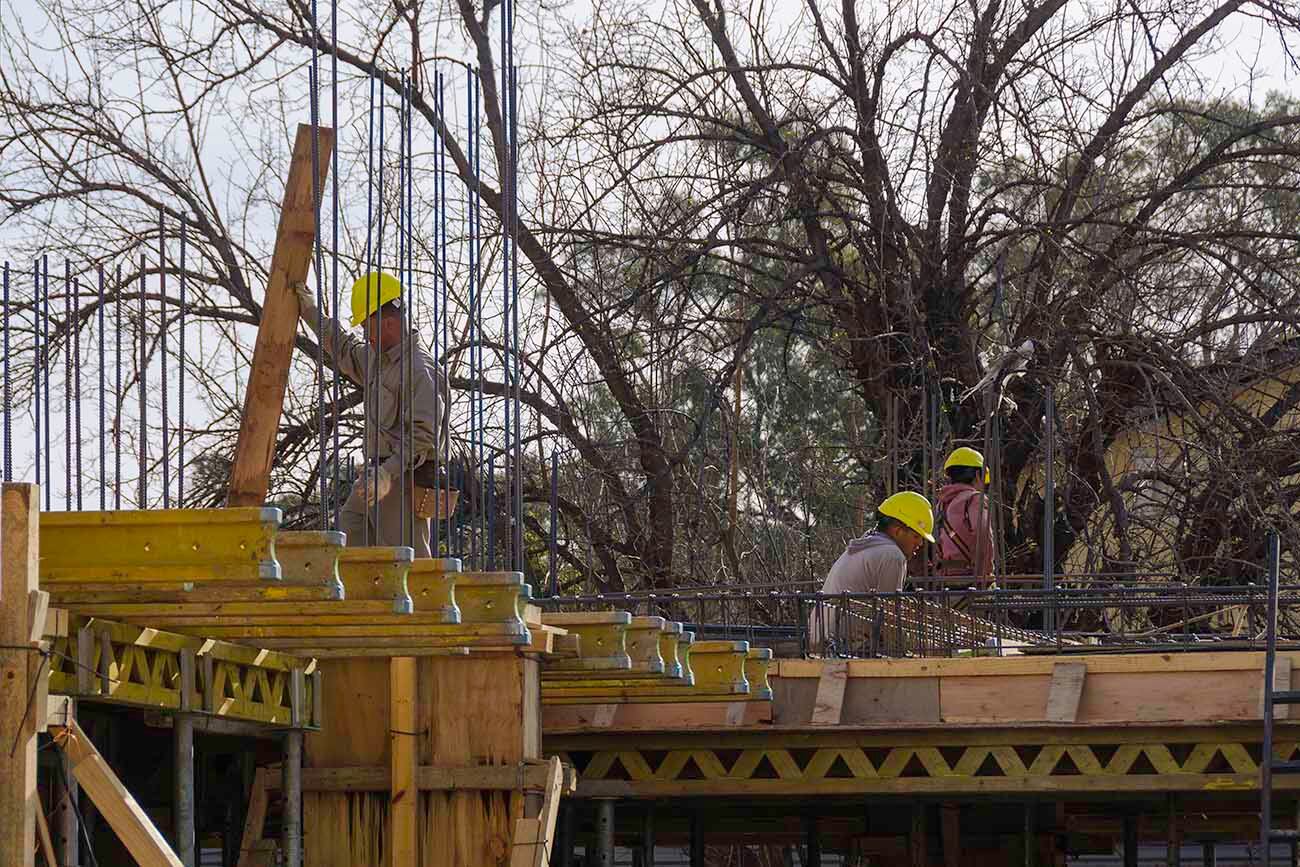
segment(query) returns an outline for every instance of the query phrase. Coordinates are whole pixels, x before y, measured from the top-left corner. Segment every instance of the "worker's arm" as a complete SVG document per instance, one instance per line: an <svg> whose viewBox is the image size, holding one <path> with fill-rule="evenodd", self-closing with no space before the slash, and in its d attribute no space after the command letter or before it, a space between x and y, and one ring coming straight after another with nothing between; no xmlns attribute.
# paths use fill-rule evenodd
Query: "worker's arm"
<svg viewBox="0 0 1300 867"><path fill-rule="evenodd" d="M978 496L979 506L977 513L975 532L975 538L979 540L978 563L974 564L976 577L985 578L992 575L995 544L988 497L982 493Z"/></svg>
<svg viewBox="0 0 1300 867"><path fill-rule="evenodd" d="M364 385L370 358L370 349L364 340L359 339L333 317L321 315L313 293L306 283L298 283L294 288L298 297L300 317L316 335L324 349L334 360L340 372L359 385ZM318 324L324 333L319 333Z"/></svg>
<svg viewBox="0 0 1300 867"><path fill-rule="evenodd" d="M417 354L413 360L411 382L411 397L410 401L412 430L409 446L403 453L391 455L383 465L395 479L402 468L401 461L405 458L407 470L411 470L428 461L439 461L439 452L445 455L448 451L446 416L447 410L447 384L440 371L422 355Z"/></svg>

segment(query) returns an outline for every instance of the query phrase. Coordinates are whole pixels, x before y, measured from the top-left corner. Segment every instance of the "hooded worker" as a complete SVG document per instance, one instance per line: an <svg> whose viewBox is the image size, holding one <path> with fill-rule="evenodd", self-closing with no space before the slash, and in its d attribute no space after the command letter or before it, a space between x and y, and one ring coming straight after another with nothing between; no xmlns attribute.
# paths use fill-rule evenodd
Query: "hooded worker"
<svg viewBox="0 0 1300 867"><path fill-rule="evenodd" d="M341 373L365 390L365 432L363 450L367 466L357 479L338 515L338 528L347 534L347 545L412 546L416 557L431 557L429 520L417 516L413 504L416 469L445 466L449 437L448 417L449 389L441 369L405 324L402 283L390 273L372 272L361 276L351 288L351 326L361 329L361 336L344 328L332 317L320 318L315 297L304 283L296 286L301 318L317 336ZM408 403L403 407L403 385ZM316 332L320 321L323 333Z"/></svg>
<svg viewBox="0 0 1300 867"><path fill-rule="evenodd" d="M986 586L992 574L994 539L985 492L991 478L983 455L975 449L963 447L954 450L945 461L944 470L950 481L939 490L939 518L936 571L940 576L973 577L978 585Z"/></svg>
<svg viewBox="0 0 1300 867"><path fill-rule="evenodd" d="M865 535L851 540L830 569L821 592L827 594L878 592L896 592L902 590L907 576L907 561L918 552L926 541L933 542L934 511L930 503L922 494L906 491L892 495L879 504L876 514L876 527ZM809 624L813 649L825 649L836 635L837 613L833 603L814 608Z"/></svg>

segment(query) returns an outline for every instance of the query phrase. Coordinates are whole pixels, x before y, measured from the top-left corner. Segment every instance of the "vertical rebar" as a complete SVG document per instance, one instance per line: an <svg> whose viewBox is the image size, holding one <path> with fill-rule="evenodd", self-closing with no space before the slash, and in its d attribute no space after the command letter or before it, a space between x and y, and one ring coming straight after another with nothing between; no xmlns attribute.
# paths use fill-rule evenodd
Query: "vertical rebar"
<svg viewBox="0 0 1300 867"><path fill-rule="evenodd" d="M42 446L43 420L43 403L42 396L43 374L41 359L43 344L41 326L42 319L40 311L41 288L40 277L40 260L36 259L33 265L33 287L32 306L34 327L33 332L34 410L35 444L35 479L37 485L48 489L48 485L43 485L42 462L43 450ZM8 365L6 365L6 377L8 374ZM10 357L6 351L6 358Z"/></svg>
<svg viewBox="0 0 1300 867"><path fill-rule="evenodd" d="M494 571L496 567L495 522L495 493L496 489L495 480L495 456L490 456L488 464L487 510L489 514L487 533L486 551L487 567L488 571Z"/></svg>
<svg viewBox="0 0 1300 867"><path fill-rule="evenodd" d="M77 511L83 510L83 467L82 418L82 368L80 346L80 329L74 320L69 322L72 355L74 407L75 415L73 425L75 432L74 454L75 460L75 471L74 475L76 491L75 498ZM76 316L79 320L80 281L73 280L73 289L76 299Z"/></svg>
<svg viewBox="0 0 1300 867"><path fill-rule="evenodd" d="M386 222L385 181L386 88L381 85L379 89L377 158L378 168L377 198L378 206L378 223L375 247L376 262L375 273L383 273L383 253ZM368 303L371 289L375 292L372 303L367 304L372 339L371 346L375 362L372 366L374 377L371 387L373 398L373 447L370 453L378 464L380 388L384 353L380 343L380 332L381 318L378 314L379 286L376 279L368 290ZM379 544L391 543L392 540L378 538L380 525L380 500L375 496L370 516ZM378 466L374 470L377 484Z"/></svg>
<svg viewBox="0 0 1300 867"><path fill-rule="evenodd" d="M323 252L321 243L320 216L323 193L320 180L319 135L319 33L317 0L311 0L311 15L313 46L312 63L309 70L312 176L313 216L313 268L316 288L315 299L317 310L316 335L324 334ZM316 407L318 443L318 462L317 469L320 504L319 525L323 529L327 526L326 507L327 486L326 479L326 445L324 356L326 343L318 338L315 369L316 381Z"/></svg>
<svg viewBox="0 0 1300 867"><path fill-rule="evenodd" d="M163 493L163 509L171 508L170 494L170 483L169 392L168 367L166 273L165 221L161 208L159 214L159 301L160 323L159 345L160 357L160 408L162 452L161 456Z"/></svg>
<svg viewBox="0 0 1300 867"><path fill-rule="evenodd" d="M72 425L74 414L73 402L74 396L73 355L72 348L75 338L72 311L72 285L70 260L65 258L65 264L63 285L64 303L64 387L64 418L65 450L65 510L72 510L73 434Z"/></svg>
<svg viewBox="0 0 1300 867"><path fill-rule="evenodd" d="M409 312L410 287L406 283L406 223L408 216L406 212L406 154L405 150L406 74L404 70L401 75L401 88L399 94L398 164L396 262L397 275L403 283L404 296L400 305L401 331L399 346L398 371L399 384L398 393L400 397L399 414L395 420L398 427L398 464L400 474L394 496L406 498L406 413L409 402L407 391L406 362L408 351L406 336ZM399 510L399 545L412 544L408 535L408 518L409 510L405 503Z"/></svg>
<svg viewBox="0 0 1300 867"><path fill-rule="evenodd" d="M45 507L47 511L52 510L53 492L54 488L51 463L52 453L51 437L52 431L50 380L51 376L50 353L50 313L49 306L50 294L49 261L48 256L42 256L43 288L42 300L43 318L43 373L42 382L44 390L43 398L44 420L44 453Z"/></svg>
<svg viewBox="0 0 1300 867"><path fill-rule="evenodd" d="M331 326L334 330L334 347L340 346L339 305L339 173L337 139L331 151L332 219L331 270L332 317ZM338 527L340 500L338 495L340 479L339 407L341 399L341 383L339 367L336 362L332 367L332 417L333 449L331 494L333 502L333 520L330 526ZM331 45L336 50L331 50L331 92L332 126L337 137L338 123L338 14L337 0L331 0Z"/></svg>
<svg viewBox="0 0 1300 867"><path fill-rule="evenodd" d="M1054 590L1054 535L1055 513L1054 507L1055 491L1054 463L1055 417L1055 404L1053 387L1049 383L1045 390L1044 447L1044 502L1042 548L1043 589L1049 591ZM1044 630L1050 635L1055 634L1055 609L1050 604L1044 608Z"/></svg>
<svg viewBox="0 0 1300 867"><path fill-rule="evenodd" d="M3 464L3 477L6 482L13 481L12 464L12 454L10 386L10 366L8 362L10 358L10 263L6 260L3 265L3 356L6 361L3 365L3 437L4 441Z"/></svg>
<svg viewBox="0 0 1300 867"><path fill-rule="evenodd" d="M558 452L553 450L551 457L550 502L550 519L548 549L549 558L548 563L549 584L548 595L555 596L559 594L557 557L558 541Z"/></svg>
<svg viewBox="0 0 1300 867"><path fill-rule="evenodd" d="M1263 696L1263 740L1259 762L1260 784L1260 831L1261 861L1264 867L1269 867L1271 861L1273 740L1274 732L1274 676L1276 661L1277 624L1280 562L1280 544L1278 532L1270 529L1266 538L1266 565L1267 599L1265 619L1265 650Z"/></svg>
<svg viewBox="0 0 1300 867"><path fill-rule="evenodd" d="M114 396L115 410L114 435L114 508L120 510L122 506L122 422L123 398L122 336L123 332L122 303L123 287L120 263L115 269L115 366L116 376Z"/></svg>
<svg viewBox="0 0 1300 867"><path fill-rule="evenodd" d="M140 345L138 367L139 438L138 449L138 477L137 508L142 509L147 508L147 408L146 399L147 377L146 304L146 258L141 254L140 261L138 310L139 314L137 335Z"/></svg>
<svg viewBox="0 0 1300 867"><path fill-rule="evenodd" d="M178 417L176 434L177 442L177 505L183 508L185 504L184 478L185 468L185 408L186 398L185 385L187 361L186 348L187 286L187 246L188 226L187 217L182 213L180 225L180 258L178 333Z"/></svg>
<svg viewBox="0 0 1300 867"><path fill-rule="evenodd" d="M105 349L105 276L104 267L101 263L97 269L97 301L98 363L98 386L99 390L98 411L99 449L99 508L102 512L107 508L106 495L107 490L106 423Z"/></svg>

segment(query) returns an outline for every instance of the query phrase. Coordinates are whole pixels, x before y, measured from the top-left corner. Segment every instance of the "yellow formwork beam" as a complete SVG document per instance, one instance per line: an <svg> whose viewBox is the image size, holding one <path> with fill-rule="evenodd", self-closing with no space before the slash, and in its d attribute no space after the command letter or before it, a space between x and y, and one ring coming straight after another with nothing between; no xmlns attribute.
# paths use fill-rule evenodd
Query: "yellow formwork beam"
<svg viewBox="0 0 1300 867"><path fill-rule="evenodd" d="M406 578L414 558L414 550L406 546L391 547L351 547L342 549L339 554L337 567L346 600L384 601L390 603L393 613L410 613L414 608L407 589Z"/></svg>
<svg viewBox="0 0 1300 867"><path fill-rule="evenodd" d="M730 690L738 694L748 694L749 684L746 678L745 667L750 647L746 641L716 641L695 641L690 646L690 664L696 687L712 693L724 693Z"/></svg>
<svg viewBox="0 0 1300 867"><path fill-rule="evenodd" d="M287 585L324 588L328 593L330 599L345 599L345 590L338 573L337 564L346 542L346 535L339 531L281 531L275 537L276 557L280 565L282 582Z"/></svg>
<svg viewBox="0 0 1300 867"><path fill-rule="evenodd" d="M524 630L526 608L531 598L531 589L520 572L475 572L457 573L454 588L455 603L460 613L462 623L468 624L483 623L511 623Z"/></svg>
<svg viewBox="0 0 1300 867"><path fill-rule="evenodd" d="M768 677L774 654L770 648L749 648L744 664L744 673L749 685L751 698L767 700L772 699L772 690Z"/></svg>
<svg viewBox="0 0 1300 867"><path fill-rule="evenodd" d="M130 585L276 581L280 579L274 541L282 514L276 508L243 508L130 511L42 512L40 530L42 542L40 580L43 587L51 589L59 585L103 581Z"/></svg>
<svg viewBox="0 0 1300 867"><path fill-rule="evenodd" d="M664 662L664 676L687 684L691 682L689 666L684 666L679 650L684 630L681 622L667 621L659 637L659 646L660 654Z"/></svg>
<svg viewBox="0 0 1300 867"><path fill-rule="evenodd" d="M461 623L461 613L456 600L455 584L460 576L461 561L453 558L416 559L407 574L407 588L417 614L436 617L443 623Z"/></svg>
<svg viewBox="0 0 1300 867"><path fill-rule="evenodd" d="M620 672L617 676L622 677L624 672L632 672L632 660L626 648L626 634L632 620L631 614L624 611L608 612L546 612L542 617L543 624L562 628L578 638L577 657L554 659L543 668L543 679L569 676L580 677L590 676L590 672Z"/></svg>

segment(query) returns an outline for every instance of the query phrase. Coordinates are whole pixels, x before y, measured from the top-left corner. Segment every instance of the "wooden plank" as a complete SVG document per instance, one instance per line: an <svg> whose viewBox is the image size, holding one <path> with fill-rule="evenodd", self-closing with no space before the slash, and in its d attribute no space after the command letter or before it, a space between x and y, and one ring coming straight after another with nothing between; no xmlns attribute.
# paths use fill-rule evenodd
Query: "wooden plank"
<svg viewBox="0 0 1300 867"><path fill-rule="evenodd" d="M810 722L814 725L836 725L840 724L848 675L848 662L844 660L826 660L823 665Z"/></svg>
<svg viewBox="0 0 1300 867"><path fill-rule="evenodd" d="M397 657L390 660L390 725L391 785L389 810L390 836L387 847L392 867L419 864L419 838L417 820L419 798L417 784L419 761L417 738L417 719L416 698L418 678L416 658L411 657Z"/></svg>
<svg viewBox="0 0 1300 867"><path fill-rule="evenodd" d="M183 867L182 863L140 805L135 800L74 720L70 720L68 726L53 730L55 741L70 759L72 771L83 791L91 800L140 867Z"/></svg>
<svg viewBox="0 0 1300 867"><path fill-rule="evenodd" d="M240 848L238 867L253 867L258 863L257 848L263 837L269 794L268 790L269 770L265 768L257 768L250 789L245 823Z"/></svg>
<svg viewBox="0 0 1300 867"><path fill-rule="evenodd" d="M1054 665L1045 714L1045 719L1051 722L1072 723L1076 721L1087 669L1083 662L1059 662Z"/></svg>
<svg viewBox="0 0 1300 867"><path fill-rule="evenodd" d="M542 867L550 863L550 856L564 777L563 767L558 757L552 757L547 764L547 781L539 814L536 818L520 818L516 823L509 867Z"/></svg>
<svg viewBox="0 0 1300 867"><path fill-rule="evenodd" d="M37 708L30 707L40 679L45 679L44 659L32 648L31 594L38 590L39 549L39 490L36 485L5 483L0 492L0 645L6 646L0 650L0 732L5 733L0 754L0 867L33 867L36 841L36 812L39 808L36 768L36 731L46 703L43 698Z"/></svg>
<svg viewBox="0 0 1300 867"><path fill-rule="evenodd" d="M849 678L881 678L888 677L1050 675L1058 658L1046 656L978 657L849 660ZM1263 671L1263 652L1207 651L1183 653L1102 654L1071 657L1085 664L1090 675L1101 673L1201 672ZM820 678L822 667L828 660L783 659L774 661L770 676L785 678ZM1300 652L1279 652L1278 659L1289 658L1293 663L1300 658Z"/></svg>
<svg viewBox="0 0 1300 867"><path fill-rule="evenodd" d="M334 142L334 129L318 127L318 175L313 183L312 126L298 125L258 331L229 486L228 506L262 505L266 497L274 448L297 330L298 302L292 286L307 279L315 240L315 190L323 190Z"/></svg>

